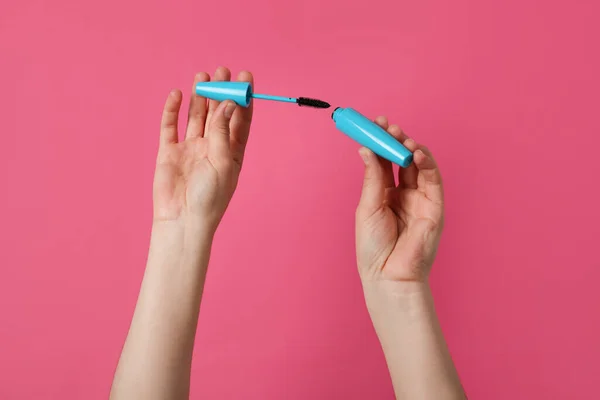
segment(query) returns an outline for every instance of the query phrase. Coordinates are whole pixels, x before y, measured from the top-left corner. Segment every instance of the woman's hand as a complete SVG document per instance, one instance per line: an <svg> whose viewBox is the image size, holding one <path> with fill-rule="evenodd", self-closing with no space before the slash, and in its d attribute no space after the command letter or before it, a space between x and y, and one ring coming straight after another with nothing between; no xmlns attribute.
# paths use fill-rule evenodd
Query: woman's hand
<svg viewBox="0 0 600 400"><path fill-rule="evenodd" d="M236 107L234 103L209 101L192 93L184 141L178 141L177 123L183 95L178 89L170 93L165 105L161 122L160 143L154 181L154 221L147 264L132 323L118 365L110 395L111 399L188 399L193 349L199 311L214 233L236 188L252 117L252 108ZM219 68L212 79L221 81L230 80L230 72L225 68ZM194 82L211 80L207 73L198 73ZM252 82L252 75L243 71L237 79Z"/></svg>
<svg viewBox="0 0 600 400"><path fill-rule="evenodd" d="M169 94L164 109L161 124L160 143L154 181L154 221L185 221L190 223L199 224L211 231L215 230L224 213L237 185L249 132L252 116L252 105L248 108L237 107L232 101L220 102L196 96L193 88L188 115L185 139L178 142L178 131L177 127L182 95L179 90L174 90ZM218 68L213 78L216 81L229 81L232 75L227 68ZM238 77L239 81L252 82L252 74L243 71ZM198 73L195 78L194 87L197 82L210 80L208 73Z"/></svg>
<svg viewBox="0 0 600 400"><path fill-rule="evenodd" d="M443 226L444 215L442 179L436 163L428 149L409 138L395 125L388 126L386 117L378 117L375 121L414 153L414 161L407 169L400 168L397 185L391 163L377 156L365 147L359 150L365 164L364 184L360 201L356 214L357 261L362 281L402 281L425 282L435 257Z"/></svg>
<svg viewBox="0 0 600 400"><path fill-rule="evenodd" d="M395 125L389 126L386 117L379 117L375 121L413 152L413 163L406 169L400 168L397 185L391 164L365 148L359 151L366 165L363 190L356 214L357 259L367 307L384 353L397 398L448 399L462 399L466 398L439 325L427 278L436 254L443 226L443 192L441 175L429 150L410 139Z"/></svg>

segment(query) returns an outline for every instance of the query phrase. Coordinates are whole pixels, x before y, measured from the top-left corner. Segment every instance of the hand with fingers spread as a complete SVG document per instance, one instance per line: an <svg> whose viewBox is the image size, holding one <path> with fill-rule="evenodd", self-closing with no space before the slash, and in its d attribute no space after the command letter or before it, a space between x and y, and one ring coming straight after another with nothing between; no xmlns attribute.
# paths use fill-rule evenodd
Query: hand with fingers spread
<svg viewBox="0 0 600 400"><path fill-rule="evenodd" d="M252 107L242 108L229 101L220 103L197 96L192 92L184 140L178 141L177 125L182 96L180 90L174 90L168 96L163 113L154 185L154 220L146 269L130 329L118 365L110 395L111 399L189 399L190 370L198 315L214 234L237 185L252 117ZM212 79L222 81L231 79L227 68L218 68ZM252 74L243 71L237 79L252 82ZM194 82L210 80L209 74L199 73Z"/></svg>
<svg viewBox="0 0 600 400"><path fill-rule="evenodd" d="M185 139L179 142L177 125L182 96L180 91L174 90L169 95L164 108L161 125L160 144L155 174L154 191L155 221L177 220L185 218L196 223L201 223L212 229L216 228L232 196L237 184L241 168L252 116L252 105L247 108L238 107L231 101L219 102L191 95ZM230 71L221 67L215 74L215 80L230 80ZM207 73L201 73L196 76L194 83L211 79ZM252 82L252 75L243 71L239 76L239 80Z"/></svg>
<svg viewBox="0 0 600 400"><path fill-rule="evenodd" d="M360 201L356 211L356 241L357 261L367 307L384 352L397 399L465 399L464 392L440 328L428 282L428 275L434 260L442 231L444 220L442 177L430 151L409 138L395 125L388 126L386 117L378 117L375 121L413 152L413 163L406 169L400 168L397 184L391 163L377 156L366 148L359 149L365 165L364 182Z"/></svg>

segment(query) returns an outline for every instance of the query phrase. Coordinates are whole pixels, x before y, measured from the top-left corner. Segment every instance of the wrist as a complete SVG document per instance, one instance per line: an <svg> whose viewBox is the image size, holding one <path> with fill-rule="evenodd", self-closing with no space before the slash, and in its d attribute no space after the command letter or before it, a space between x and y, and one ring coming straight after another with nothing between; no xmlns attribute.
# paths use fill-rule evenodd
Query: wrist
<svg viewBox="0 0 600 400"><path fill-rule="evenodd" d="M376 330L384 329L387 325L392 324L400 317L407 320L414 319L420 319L425 314L430 313L433 305L431 293L429 285L427 281L399 281L377 280L375 281L363 281L362 284L366 305Z"/></svg>
<svg viewBox="0 0 600 400"><path fill-rule="evenodd" d="M214 230L210 225L199 223L191 223L187 220L177 220L154 220L152 226L152 231L149 254L149 264L164 265L169 265L179 267L206 269L214 236Z"/></svg>
<svg viewBox="0 0 600 400"><path fill-rule="evenodd" d="M188 235L194 235L199 237L202 239L212 239L216 231L216 225L200 218L187 218L183 217L181 218L164 220L160 219L154 219L152 222L152 232L160 234L172 234L175 232L182 233Z"/></svg>
<svg viewBox="0 0 600 400"><path fill-rule="evenodd" d="M378 279L376 280L362 280L361 282L366 301L380 301L407 302L414 298L430 292L429 284L427 279L410 281L397 281L382 279Z"/></svg>

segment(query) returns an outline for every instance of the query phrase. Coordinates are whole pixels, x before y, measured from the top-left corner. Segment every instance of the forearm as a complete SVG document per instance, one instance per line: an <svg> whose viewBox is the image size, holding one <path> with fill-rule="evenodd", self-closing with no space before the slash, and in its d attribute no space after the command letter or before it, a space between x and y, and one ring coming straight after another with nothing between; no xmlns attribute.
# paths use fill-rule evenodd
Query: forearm
<svg viewBox="0 0 600 400"><path fill-rule="evenodd" d="M428 284L423 283L378 281L376 282L363 282L367 305L375 328L383 349L391 376L397 399L465 399L464 393L441 331L434 307L433 299Z"/></svg>
<svg viewBox="0 0 600 400"><path fill-rule="evenodd" d="M133 319L117 369L111 393L111 399L187 399L189 395L189 383L192 355L199 310L212 241L212 233L201 228L182 225L176 222L157 222L153 227L148 261Z"/></svg>

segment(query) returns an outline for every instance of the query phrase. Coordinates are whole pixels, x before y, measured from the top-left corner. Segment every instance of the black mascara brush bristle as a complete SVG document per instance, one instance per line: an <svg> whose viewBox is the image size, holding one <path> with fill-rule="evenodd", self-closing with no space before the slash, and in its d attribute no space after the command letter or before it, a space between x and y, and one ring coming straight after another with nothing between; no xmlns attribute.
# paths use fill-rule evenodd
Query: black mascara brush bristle
<svg viewBox="0 0 600 400"><path fill-rule="evenodd" d="M307 106L317 108L321 108L325 109L330 107L330 104L326 102L321 100L303 97L299 97L298 99L297 97L297 104L300 106Z"/></svg>

